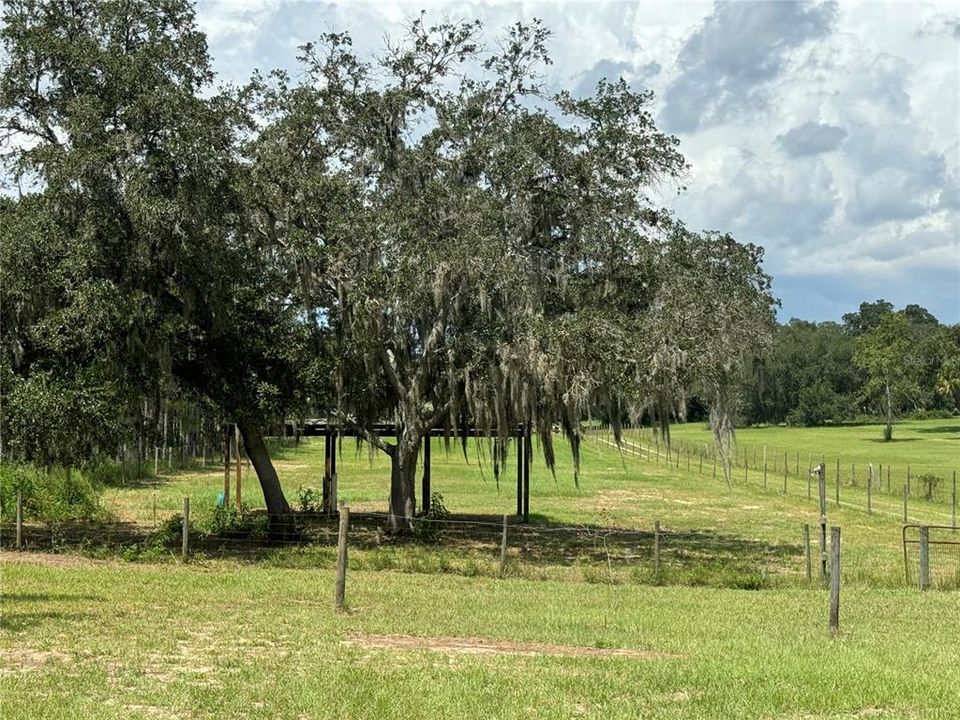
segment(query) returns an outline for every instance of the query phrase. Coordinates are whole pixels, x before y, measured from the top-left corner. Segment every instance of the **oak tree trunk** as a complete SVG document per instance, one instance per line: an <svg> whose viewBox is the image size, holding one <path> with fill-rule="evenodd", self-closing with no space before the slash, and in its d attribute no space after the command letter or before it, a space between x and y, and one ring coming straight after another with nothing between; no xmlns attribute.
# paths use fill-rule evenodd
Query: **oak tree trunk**
<svg viewBox="0 0 960 720"><path fill-rule="evenodd" d="M292 516L291 509L284 495L263 438L262 432L256 424L247 419L239 419L237 425L243 438L247 454L254 468L261 486L268 513L271 517L271 526L275 524L275 519Z"/></svg>
<svg viewBox="0 0 960 720"><path fill-rule="evenodd" d="M892 404L890 386L888 382L886 385L886 410L887 419L884 439L888 441L892 440Z"/></svg>
<svg viewBox="0 0 960 720"><path fill-rule="evenodd" d="M391 486L389 506L388 526L391 533L402 533L411 530L416 508L415 487L415 474L420 438L403 435L390 452L391 464Z"/></svg>

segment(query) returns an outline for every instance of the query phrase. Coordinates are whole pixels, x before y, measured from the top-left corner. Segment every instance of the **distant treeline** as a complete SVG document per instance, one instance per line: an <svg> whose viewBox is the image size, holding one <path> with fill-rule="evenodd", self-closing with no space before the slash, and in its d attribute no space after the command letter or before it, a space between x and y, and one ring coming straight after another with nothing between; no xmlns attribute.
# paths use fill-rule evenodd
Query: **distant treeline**
<svg viewBox="0 0 960 720"><path fill-rule="evenodd" d="M913 303L897 311L889 301L863 302L858 311L843 315L842 323L830 322L817 323L794 319L778 327L772 348L766 357L757 361L744 382L739 424L763 424L819 425L851 421L868 416L886 418L889 409L894 416L909 414L951 414L960 412L960 325L944 325L926 309ZM699 403L690 406L692 420L698 415Z"/></svg>

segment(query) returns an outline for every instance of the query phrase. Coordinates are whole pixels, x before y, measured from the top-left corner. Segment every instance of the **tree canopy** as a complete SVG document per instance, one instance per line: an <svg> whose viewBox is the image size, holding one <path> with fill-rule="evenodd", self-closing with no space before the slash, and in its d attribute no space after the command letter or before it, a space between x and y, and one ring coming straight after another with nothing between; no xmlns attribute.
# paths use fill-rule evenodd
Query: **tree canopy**
<svg viewBox="0 0 960 720"><path fill-rule="evenodd" d="M729 234L693 232L655 203L653 189L680 186L686 167L676 139L655 128L650 95L619 80L602 80L586 98L545 91L538 78L548 59L549 31L538 22L509 26L487 52L479 22L428 24L423 15L376 57L359 57L346 33L329 33L302 48L297 82L281 71L255 76L243 88L215 88L205 43L188 2L16 2L8 3L0 36L9 60L0 78L0 100L8 171L21 184L18 198L3 200L2 257L15 280L3 287L3 382L12 389L4 410L12 451L38 459L22 419L47 412L50 392L74 398L60 409L71 418L104 417L95 439L83 425L52 461L69 462L110 444L123 417L154 430L162 396L188 396L241 428L272 514L289 511L261 437L265 426L295 409L328 414L392 457L391 526L402 529L416 512L413 475L421 440L437 424L455 436L470 424L492 432L494 468L500 470L517 425L537 434L548 466L554 464L553 428L561 427L578 465L581 422L598 411L615 419L650 412L666 430L694 393L707 401L720 447L728 447L743 371L768 347L775 303L759 247L737 243ZM377 436L375 423L393 418L401 430L395 440ZM71 424L49 414L51 436Z"/></svg>

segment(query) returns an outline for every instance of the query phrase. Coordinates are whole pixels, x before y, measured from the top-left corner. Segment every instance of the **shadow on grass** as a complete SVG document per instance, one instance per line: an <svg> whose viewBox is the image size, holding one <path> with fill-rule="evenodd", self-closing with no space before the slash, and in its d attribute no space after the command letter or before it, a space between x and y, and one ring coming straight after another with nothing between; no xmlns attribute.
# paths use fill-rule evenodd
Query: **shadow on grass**
<svg viewBox="0 0 960 720"><path fill-rule="evenodd" d="M534 574L551 569L576 568L602 582L616 572L642 573L645 581L663 581L651 575L657 546L662 567L679 583L761 588L766 574L795 572L803 549L799 544L770 543L709 529L674 531L664 526L657 538L651 529L633 529L592 524L573 526L556 522L546 515L533 515L529 524L521 524L516 517L508 518L507 539L509 558ZM417 572L490 573L499 566L504 516L491 514L458 515L439 521L417 520L411 533L399 535L387 533L384 514L351 513L349 546L369 569L397 569ZM295 529L281 538L243 531L214 534L191 531L190 552L196 556L304 567L327 567L334 561L339 519L316 514L297 514L287 526ZM28 549L63 551L153 561L179 556L182 535L177 527L163 536L131 523L80 523L46 530L38 525L24 530Z"/></svg>
<svg viewBox="0 0 960 720"><path fill-rule="evenodd" d="M87 620L94 616L89 613L67 613L51 611L37 612L12 612L6 611L0 617L0 630L6 631L17 632L40 625L48 621L68 621L73 622Z"/></svg>
<svg viewBox="0 0 960 720"><path fill-rule="evenodd" d="M956 434L960 435L960 424L955 425L946 425L928 428L917 428L912 431L925 434Z"/></svg>
<svg viewBox="0 0 960 720"><path fill-rule="evenodd" d="M57 593L41 594L24 593L20 594L14 593L4 593L0 599L0 605L8 603L25 602L52 602L75 601L85 602L94 601L102 601L104 597L82 594L61 594Z"/></svg>

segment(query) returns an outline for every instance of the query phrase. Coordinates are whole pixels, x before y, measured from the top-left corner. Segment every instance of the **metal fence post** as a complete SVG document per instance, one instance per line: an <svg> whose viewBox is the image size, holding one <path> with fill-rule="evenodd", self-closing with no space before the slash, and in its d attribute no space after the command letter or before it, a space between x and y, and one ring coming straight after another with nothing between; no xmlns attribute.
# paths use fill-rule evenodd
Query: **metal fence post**
<svg viewBox="0 0 960 720"><path fill-rule="evenodd" d="M22 490L18 489L16 499L16 528L15 533L16 549L22 549L22 531L23 517Z"/></svg>
<svg viewBox="0 0 960 720"><path fill-rule="evenodd" d="M831 565L830 588L830 602L829 621L830 631L833 635L839 630L840 580L840 528L835 526L831 528Z"/></svg>
<svg viewBox="0 0 960 720"><path fill-rule="evenodd" d="M189 516L190 512L189 503L190 502L189 497L184 497L183 501L182 518L182 560L187 561L189 554Z"/></svg>
<svg viewBox="0 0 960 720"><path fill-rule="evenodd" d="M929 527L924 525L919 528L919 587L921 591L927 590L929 586Z"/></svg>

